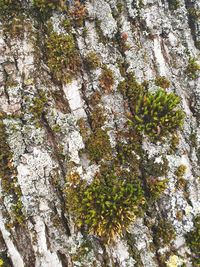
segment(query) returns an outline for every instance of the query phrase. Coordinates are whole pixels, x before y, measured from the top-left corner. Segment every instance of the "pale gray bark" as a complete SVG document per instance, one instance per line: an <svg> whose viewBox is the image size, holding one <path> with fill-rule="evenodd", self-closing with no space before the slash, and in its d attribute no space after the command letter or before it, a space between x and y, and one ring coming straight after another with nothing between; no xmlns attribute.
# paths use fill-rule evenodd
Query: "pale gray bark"
<svg viewBox="0 0 200 267"><path fill-rule="evenodd" d="M90 73L84 67L72 83L56 85L44 60L43 41L45 25L38 21L34 15L30 13L22 26L24 33L20 36L14 36L6 31L3 20L0 41L1 64L0 75L0 112L3 124L0 131L1 153L6 159L2 161L1 172L0 201L0 256L5 262L3 266L25 267L108 266L163 266L158 255L164 255L168 261L165 266L180 266L184 263L188 266L192 266L189 249L186 245L184 235L193 229L193 219L199 212L199 172L200 130L199 126L200 106L200 78L190 79L186 73L189 57L199 59L198 41L200 41L198 20L188 20L188 8L192 7L199 10L199 1L180 0L180 6L176 9L169 8L169 0L147 0L141 1L94 0L85 2L89 16L84 22L87 29L87 36L82 35L83 27L74 28L73 33L76 39L79 52L82 58L90 51L94 51L100 55L101 61L113 71L115 80L112 92L106 92L100 89L99 82L100 68ZM80 157L80 151L85 146L77 121L81 118L87 118L93 108L89 100L92 93L99 91L101 95L101 105L105 110L106 118L105 127L109 128L110 143L114 146L116 142L116 133L126 120L125 103L122 96L117 90L117 85L123 78L120 73L119 61L127 63L127 72L134 71L138 82L150 81L150 90L154 89L153 80L157 75L166 76L171 84L169 89L181 97L181 107L186 114L183 130L178 133L180 141L176 154L168 154L170 143L155 145L144 139L143 148L149 158L159 161L161 155L165 155L169 161L168 186L160 198L143 218L138 218L131 228L128 237L124 237L114 245L106 245L94 236L83 236L77 229L67 211L64 189L65 179L71 165L87 179L92 179L99 166ZM171 245L158 248L154 243L154 234L151 228L160 216L171 222L176 232L176 237ZM31 107L41 91L45 92L48 99L37 121L31 112ZM188 168L184 177L187 182L187 193L182 189L175 189L176 179L174 172L182 164ZM129 35L127 42L129 49L122 53L116 36L125 32ZM59 32L59 22L63 16L55 11L51 19L55 31ZM7 183L12 185L10 190L5 191L2 182L6 179ZM94 19L98 19L101 31L99 38ZM28 1L21 1L26 11L32 6ZM117 10L117 4L121 3L125 6L120 14ZM169 260L175 259L176 264L170 265ZM106 39L103 43L99 41L100 37ZM55 127L59 127L59 131L54 131ZM192 142L192 136L197 142ZM181 211L182 217L177 217ZM5 169L9 163L9 170Z"/></svg>

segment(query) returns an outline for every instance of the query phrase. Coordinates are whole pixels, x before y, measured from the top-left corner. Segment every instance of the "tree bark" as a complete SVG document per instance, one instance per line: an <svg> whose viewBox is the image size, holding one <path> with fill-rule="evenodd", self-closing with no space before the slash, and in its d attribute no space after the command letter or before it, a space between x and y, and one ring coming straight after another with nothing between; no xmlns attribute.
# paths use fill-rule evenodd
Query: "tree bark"
<svg viewBox="0 0 200 267"><path fill-rule="evenodd" d="M199 0L190 1L148 0L140 1L100 0L80 1L79 12L84 5L82 16L74 12L74 1L62 1L62 10L50 9L46 15L30 1L7 1L2 2L0 47L1 55L0 84L0 243L0 258L3 266L25 267L116 266L124 267L141 266L195 266L193 258L197 256L191 251L185 236L194 229L193 221L199 214L199 202L200 130L199 126L200 108L199 51L200 40L199 29ZM66 196L68 174L77 171L83 180L91 181L104 161L92 160L88 155L86 139L88 135L95 131L96 123L100 123L102 116L106 117L101 128L107 130L114 158L116 154L115 150L120 132L127 127L127 114L131 112L129 100L124 98L118 86L132 71L138 83L148 82L148 90L153 91L159 87L154 84L155 78L164 76L171 84L165 91L177 93L181 100L180 107L185 113L183 128L163 142L152 142L143 134L141 148L145 156L140 171L140 177L149 168L155 168L152 164L157 163L160 169L164 158L168 161L168 166L165 177L168 181L165 189L156 200L147 202L144 214L138 217L124 234L113 243L107 244L102 239L83 230L78 229L68 208L70 203ZM63 62L61 79L49 63L53 57L47 45L50 31L65 35L72 34L79 63L70 70ZM177 186L179 179L176 174L177 168L184 165L187 169L183 175L184 186ZM113 81L101 80L102 71L106 67L112 71ZM93 113L97 106L104 112L93 122ZM98 55L98 59L86 63L90 51ZM158 243L159 238L169 234L173 232L166 243ZM188 71L188 65L193 58L197 65L192 71ZM63 79L69 71L73 72L69 81ZM71 20L70 30L63 23ZM164 222L163 229L158 228L160 222ZM150 169L149 175L154 176ZM145 191L145 181L142 182Z"/></svg>

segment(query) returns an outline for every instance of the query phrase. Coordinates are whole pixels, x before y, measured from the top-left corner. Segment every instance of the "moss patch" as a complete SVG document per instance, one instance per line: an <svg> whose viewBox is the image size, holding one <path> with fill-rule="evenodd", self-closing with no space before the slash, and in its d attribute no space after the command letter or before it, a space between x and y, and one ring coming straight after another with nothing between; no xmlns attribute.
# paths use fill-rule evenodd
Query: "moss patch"
<svg viewBox="0 0 200 267"><path fill-rule="evenodd" d="M103 68L105 69L103 69L99 79L100 85L106 92L108 92L112 91L112 90L114 83L114 76L112 70L106 67Z"/></svg>
<svg viewBox="0 0 200 267"><path fill-rule="evenodd" d="M12 202L11 210L12 214L11 215L12 217L8 225L13 226L13 224L20 224L24 222L25 218L22 211L23 208L21 198L22 195L21 190L18 184L17 183L16 175L16 171L12 163L12 154L10 150L10 148L7 142L7 136L4 124L2 119L0 119L0 180L3 192L3 194L8 196L11 198Z"/></svg>
<svg viewBox="0 0 200 267"><path fill-rule="evenodd" d="M103 159L110 159L112 156L112 151L108 135L107 135L106 131L105 131L100 128L98 128L95 132L91 134L86 144L86 149L89 154L90 159L94 161L98 162Z"/></svg>
<svg viewBox="0 0 200 267"><path fill-rule="evenodd" d="M143 133L153 139L155 139L159 137L166 136L170 133L172 133L183 125L184 114L182 110L177 108L177 107L180 102L180 98L173 93L166 93L163 89L159 89L156 93L147 93L140 95L139 99L134 108L133 115L130 121L130 125L134 127L138 132Z"/></svg>
<svg viewBox="0 0 200 267"><path fill-rule="evenodd" d="M67 9L67 8L63 0L53 0L55 1L49 0L34 0L33 2L33 6L37 13L38 16L39 14L40 19L44 20L44 21L50 18L53 13L53 11L62 11Z"/></svg>
<svg viewBox="0 0 200 267"><path fill-rule="evenodd" d="M74 3L74 4L69 11L70 16L76 27L77 26L83 26L85 18L86 18L87 14L87 10L84 4L83 4L78 0L76 0Z"/></svg>
<svg viewBox="0 0 200 267"><path fill-rule="evenodd" d="M100 68L101 63L98 55L93 51L90 52L86 55L84 60L86 68L90 70L94 70L98 68L99 66Z"/></svg>
<svg viewBox="0 0 200 267"><path fill-rule="evenodd" d="M180 6L180 1L178 0L168 0L169 5L169 9L171 10L175 10L179 8Z"/></svg>
<svg viewBox="0 0 200 267"><path fill-rule="evenodd" d="M4 21L5 20L12 19L17 16L24 11L24 10L20 1L16 0L1 0L0 3L0 20Z"/></svg>
<svg viewBox="0 0 200 267"><path fill-rule="evenodd" d="M29 32L31 32L31 26L30 22L26 19L26 10L20 1L14 0L1 0L0 3L0 21L2 22L3 26L3 32L5 36L8 36L12 38L22 38L24 34L24 29L25 29L29 28Z"/></svg>
<svg viewBox="0 0 200 267"><path fill-rule="evenodd" d="M104 124L106 120L106 116L104 112L103 108L99 107L96 107L93 111L90 118L91 118L91 126L93 130L98 129L96 128L101 128Z"/></svg>
<svg viewBox="0 0 200 267"><path fill-rule="evenodd" d="M174 240L176 236L175 231L172 224L171 223L167 221L162 219L163 220L160 220L157 226L153 227L154 239L154 243L159 247L163 246L168 245Z"/></svg>
<svg viewBox="0 0 200 267"><path fill-rule="evenodd" d="M200 66L197 62L195 58L190 58L187 66L186 71L187 74L190 79L197 79L199 77L200 71Z"/></svg>
<svg viewBox="0 0 200 267"><path fill-rule="evenodd" d="M48 38L46 42L47 53L46 54L47 60L47 64L56 82L65 83L71 82L72 78L76 76L80 69L80 64L81 66L80 59L78 53L76 49L75 41L72 34L59 34L55 32L52 32Z"/></svg>
<svg viewBox="0 0 200 267"><path fill-rule="evenodd" d="M185 191L187 183L187 182L184 177L185 171L186 173L187 167L185 165L181 165L176 169L175 174L177 178L177 187L179 188L183 188Z"/></svg>
<svg viewBox="0 0 200 267"><path fill-rule="evenodd" d="M160 87L165 89L169 87L170 85L170 81L164 76L157 76L155 80L155 84Z"/></svg>
<svg viewBox="0 0 200 267"><path fill-rule="evenodd" d="M30 107L30 112L33 116L33 120L35 120L36 124L37 127L41 126L41 124L42 114L44 113L47 102L47 97L44 91L40 91L39 94L39 96L34 98L33 99L32 103Z"/></svg>
<svg viewBox="0 0 200 267"><path fill-rule="evenodd" d="M129 106L130 104L131 110L133 108L140 95L144 92L145 88L143 84L138 83L135 76L133 72L127 74L125 80L120 82L118 86L118 90L123 96L123 97L129 101Z"/></svg>
<svg viewBox="0 0 200 267"><path fill-rule="evenodd" d="M73 182L67 192L70 203L69 208L74 216L77 226L82 227L87 226L87 231L100 237L107 242L114 240L117 236L122 235L123 231L133 221L134 221L144 201L142 189L138 180L133 176L130 180L125 176L118 177L114 172L107 169L105 173L101 173L95 177L92 183L88 185L81 181L74 186Z"/></svg>
<svg viewBox="0 0 200 267"><path fill-rule="evenodd" d="M194 220L194 230L186 234L186 242L192 253L191 258L192 256L192 262L194 267L196 267L200 266L200 216L197 216Z"/></svg>

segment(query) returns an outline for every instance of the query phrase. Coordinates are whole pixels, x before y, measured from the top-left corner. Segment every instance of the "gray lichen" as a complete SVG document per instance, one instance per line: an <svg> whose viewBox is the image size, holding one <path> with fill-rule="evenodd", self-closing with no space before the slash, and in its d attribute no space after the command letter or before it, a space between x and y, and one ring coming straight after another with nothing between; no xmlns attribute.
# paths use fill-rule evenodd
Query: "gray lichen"
<svg viewBox="0 0 200 267"><path fill-rule="evenodd" d="M0 266L2 258L6 260L4 253L7 253L14 267L33 266L39 267L68 266L147 266L192 266L191 247L185 240L186 233L194 231L193 220L199 214L200 170L200 134L199 123L200 113L199 38L198 1L168 1L145 0L141 1L96 0L90 1L50 1L42 0L21 2L2 0L0 6L1 23L2 29L0 35L0 149L0 197L0 232L3 240L0 244ZM117 174L123 171L136 174L140 179L145 201L145 206L142 212L114 243L107 244L97 235L88 234L87 223L80 229L68 209L70 202L66 204L67 177L75 172L88 187L103 170L112 167ZM183 128L161 140L152 141L142 133L135 133L134 128L128 126L129 117L135 115L134 110L138 93L158 91L159 87L176 94L180 100L179 106L185 113ZM88 69L87 55L91 55L91 52L98 57L92 57L95 68ZM161 81L158 77L166 77L169 83ZM62 47L67 40L69 51ZM181 172L180 166L185 166L185 173ZM126 91L118 90L121 84ZM155 188L159 194L153 194ZM168 227L167 237L165 227Z"/></svg>

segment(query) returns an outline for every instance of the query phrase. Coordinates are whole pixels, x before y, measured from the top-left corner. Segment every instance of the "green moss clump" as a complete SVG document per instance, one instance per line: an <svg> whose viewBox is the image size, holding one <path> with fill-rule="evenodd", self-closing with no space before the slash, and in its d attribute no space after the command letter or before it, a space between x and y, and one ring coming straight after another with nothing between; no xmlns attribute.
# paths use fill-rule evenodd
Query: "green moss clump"
<svg viewBox="0 0 200 267"><path fill-rule="evenodd" d="M101 95L99 91L95 91L94 94L93 92L89 99L89 104L93 107L94 107L100 104L101 100Z"/></svg>
<svg viewBox="0 0 200 267"><path fill-rule="evenodd" d="M196 8L188 8L188 12L190 16L190 17L194 22L198 22L200 19L200 10Z"/></svg>
<svg viewBox="0 0 200 267"><path fill-rule="evenodd" d="M170 84L170 81L164 76L157 76L155 80L155 84L160 87L165 89L169 88Z"/></svg>
<svg viewBox="0 0 200 267"><path fill-rule="evenodd" d="M117 177L112 171L108 172L96 176L90 185L81 182L77 185L71 185L67 192L70 201L69 208L74 216L77 226L82 227L87 226L87 231L91 234L97 235L107 242L114 240L118 236L122 235L123 231L134 221L140 210L144 202L143 191L138 180L132 176L132 180L127 180L126 177Z"/></svg>
<svg viewBox="0 0 200 267"><path fill-rule="evenodd" d="M118 59L117 61L117 65L119 69L120 73L122 77L126 77L126 71L127 67L128 67L126 62L122 59Z"/></svg>
<svg viewBox="0 0 200 267"><path fill-rule="evenodd" d="M175 153L178 148L179 144L179 140L180 142L179 137L178 135L174 133L171 138L170 145L169 153L171 154Z"/></svg>
<svg viewBox="0 0 200 267"><path fill-rule="evenodd" d="M69 11L71 17L76 26L82 27L84 22L84 18L85 19L87 15L87 11L86 7L82 4L81 3L79 0L76 0L74 4Z"/></svg>
<svg viewBox="0 0 200 267"><path fill-rule="evenodd" d="M47 49L46 54L47 60L47 64L52 74L54 79L58 82L62 82L66 83L71 82L72 78L77 74L80 69L80 58L78 54L73 36L70 34L67 35L63 34L59 34L55 32L52 32L46 42L46 47Z"/></svg>
<svg viewBox="0 0 200 267"><path fill-rule="evenodd" d="M199 146L197 144L197 133L193 131L192 132L189 137L190 143L191 146L195 148L195 147Z"/></svg>
<svg viewBox="0 0 200 267"><path fill-rule="evenodd" d="M11 194L12 192L10 184L12 183L12 179L11 178L13 174L13 170L14 172L11 162L12 158L12 154L10 150L9 146L6 140L7 140L7 136L5 126L3 122L4 121L0 119L0 176L1 184L3 191L7 193L7 194Z"/></svg>
<svg viewBox="0 0 200 267"><path fill-rule="evenodd" d="M52 128L53 132L58 133L62 131L61 127L59 126L61 125L55 124Z"/></svg>
<svg viewBox="0 0 200 267"><path fill-rule="evenodd" d="M162 163L159 163L155 162L155 159L150 159L146 156L147 157L143 156L143 163L144 167L143 167L146 178L147 177L151 176L155 177L159 177L166 176L169 168L168 164L168 160L163 156L162 157Z"/></svg>
<svg viewBox="0 0 200 267"><path fill-rule="evenodd" d="M142 84L138 83L135 76L133 72L131 72L127 74L125 80L120 82L118 86L118 90L123 96L123 97L129 101L129 104L131 108L132 110L135 104L138 100L139 96L144 92L145 88L146 87Z"/></svg>
<svg viewBox="0 0 200 267"><path fill-rule="evenodd" d="M185 173L187 169L188 168L184 165L180 165L177 169L175 173L175 175L179 178L181 178Z"/></svg>
<svg viewBox="0 0 200 267"><path fill-rule="evenodd" d="M123 2L119 2L118 4L117 2L117 9L119 13L122 13L124 9L124 5Z"/></svg>
<svg viewBox="0 0 200 267"><path fill-rule="evenodd" d="M155 201L155 200L159 199L161 195L167 187L167 185L168 179L163 179L161 180L157 178L152 177L148 177L147 179L147 183L149 194L150 199Z"/></svg>
<svg viewBox="0 0 200 267"><path fill-rule="evenodd" d="M112 149L110 143L109 138L106 132L100 128L98 128L95 132L91 134L87 142L86 143L86 150L89 154L90 159L94 161L98 162L103 159L110 159L112 154Z"/></svg>
<svg viewBox="0 0 200 267"><path fill-rule="evenodd" d="M32 104L30 108L30 112L33 116L33 118L36 122L36 126L39 127L41 122L41 118L48 100L47 101L47 97L45 93L46 92L40 91L39 94L39 96L34 98Z"/></svg>
<svg viewBox="0 0 200 267"><path fill-rule="evenodd" d="M3 23L5 19L12 19L21 12L21 14L24 10L20 1L16 0L1 0L0 3L0 19Z"/></svg>
<svg viewBox="0 0 200 267"><path fill-rule="evenodd" d="M94 52L89 52L86 56L84 62L85 60L85 64L87 68L87 69L92 70L94 70L98 68L99 66L100 68L101 63L99 58L97 54Z"/></svg>
<svg viewBox="0 0 200 267"><path fill-rule="evenodd" d="M195 44L198 50L199 49L200 51L200 41L195 40Z"/></svg>
<svg viewBox="0 0 200 267"><path fill-rule="evenodd" d="M34 5L42 11L46 10L47 9L57 10L58 9L64 5L64 1L60 0L53 0L55 1L49 0L34 0L33 3Z"/></svg>
<svg viewBox="0 0 200 267"><path fill-rule="evenodd" d="M100 85L106 92L110 92L112 90L114 83L114 76L112 70L106 67L102 70L102 72L99 79Z"/></svg>
<svg viewBox="0 0 200 267"><path fill-rule="evenodd" d="M11 198L12 204L11 208L12 212L11 225L16 224L20 224L24 222L25 218L25 217L22 211L23 208L21 198L22 195L21 190L18 184L17 183L16 175L16 171L12 163L12 154L10 150L10 148L7 142L7 136L5 127L2 119L0 119L0 179L3 195L7 195Z"/></svg>
<svg viewBox="0 0 200 267"><path fill-rule="evenodd" d="M9 36L13 39L15 38L22 39L24 35L24 28L28 29L30 35L31 30L31 26L28 20L25 20L25 16L23 14L15 17L11 20L10 20L6 23L4 23L4 27L3 30L5 34L9 34Z"/></svg>
<svg viewBox="0 0 200 267"><path fill-rule="evenodd" d="M96 107L93 111L90 118L91 120L91 126L93 130L96 130L97 128L101 128L104 124L106 120L106 116L103 109L100 107Z"/></svg>
<svg viewBox="0 0 200 267"><path fill-rule="evenodd" d="M189 78L192 79L197 79L199 77L200 65L197 63L195 58L190 58L189 61L188 66L187 64L186 72Z"/></svg>
<svg viewBox="0 0 200 267"><path fill-rule="evenodd" d="M89 127L88 123L84 118L80 118L77 122L77 124L79 128L80 133L84 141L87 141L88 138L90 133L89 132Z"/></svg>
<svg viewBox="0 0 200 267"><path fill-rule="evenodd" d="M177 108L177 106L180 102L180 98L173 93L166 93L163 89L159 89L157 92L153 93L148 92L140 95L139 99L135 106L133 111L134 115L132 116L130 121L130 125L134 127L138 132L143 133L153 139L155 139L159 137L166 136L179 128L183 125L184 114L182 110Z"/></svg>
<svg viewBox="0 0 200 267"><path fill-rule="evenodd" d="M7 251L3 250L1 250L0 255L0 266L5 267L12 267L13 265L10 258L9 257Z"/></svg>
<svg viewBox="0 0 200 267"><path fill-rule="evenodd" d="M123 168L126 168L130 170L134 174L139 176L140 172L139 169L140 165L140 161L136 152L138 149L138 145L139 147L141 146L137 144L137 140L129 140L129 142L125 143L118 141L116 146L117 154L115 158L115 165L120 167L123 166Z"/></svg>
<svg viewBox="0 0 200 267"><path fill-rule="evenodd" d="M194 230L186 234L186 241L187 245L190 249L192 253L191 257L192 259L193 266L196 267L200 266L200 216L198 215L194 220Z"/></svg>
<svg viewBox="0 0 200 267"><path fill-rule="evenodd" d="M24 34L24 28L28 29L30 33L31 29L31 26L28 20L25 20L26 18L24 5L22 5L21 1L13 0L1 0L0 3L0 22L1 20L3 26L2 28L5 35L10 37L13 38L22 38Z"/></svg>
<svg viewBox="0 0 200 267"><path fill-rule="evenodd" d="M98 42L102 43L106 45L106 44L109 40L109 38L104 36L104 34L101 28L101 21L97 19L95 19L95 26L98 37Z"/></svg>
<svg viewBox="0 0 200 267"><path fill-rule="evenodd" d="M21 192L20 190L20 195L16 196L18 197L16 201L17 202L13 204L12 207L13 218L15 219L15 223L19 224L23 224L25 220L25 217L23 213L22 212L23 208L23 204L21 198Z"/></svg>
<svg viewBox="0 0 200 267"><path fill-rule="evenodd" d="M66 18L63 20L62 20L61 24L64 28L66 31L67 32L71 32L72 31L72 27L70 19Z"/></svg>
<svg viewBox="0 0 200 267"><path fill-rule="evenodd" d="M137 241L135 235L132 234L127 232L125 236L126 243L127 241L129 255L133 258L135 262L134 261L134 266L136 267L140 267L144 266L143 263L141 256L141 254L137 247Z"/></svg>
<svg viewBox="0 0 200 267"><path fill-rule="evenodd" d="M175 10L179 8L180 6L180 1L178 0L168 0L169 4L169 9L171 10Z"/></svg>
<svg viewBox="0 0 200 267"><path fill-rule="evenodd" d="M34 0L33 2L33 6L37 9L35 10L39 10L40 14L41 15L43 19L45 19L49 18L52 14L53 11L61 11L65 9L66 8L64 2L66 1L60 0L53 0L55 1L49 0Z"/></svg>
<svg viewBox="0 0 200 267"><path fill-rule="evenodd" d="M153 227L154 239L154 243L159 247L163 246L168 245L174 240L176 236L175 231L173 225L168 221L160 219L158 225Z"/></svg>
<svg viewBox="0 0 200 267"><path fill-rule="evenodd" d="M182 188L185 189L187 184L187 182L184 177L185 171L186 173L187 167L185 165L181 165L176 169L175 174L177 178L177 186L178 188Z"/></svg>
<svg viewBox="0 0 200 267"><path fill-rule="evenodd" d="M155 159L149 159L146 155L146 158L143 154L143 163L142 161L143 169L143 177L145 181L146 189L145 191L147 198L151 202L153 202L160 198L163 192L167 187L167 185L168 179L166 178L168 170L168 160L164 157L162 157L162 163L159 163L155 162Z"/></svg>

